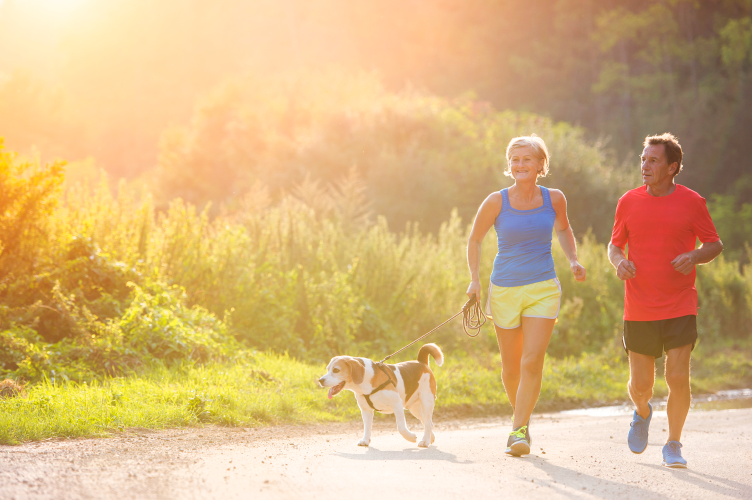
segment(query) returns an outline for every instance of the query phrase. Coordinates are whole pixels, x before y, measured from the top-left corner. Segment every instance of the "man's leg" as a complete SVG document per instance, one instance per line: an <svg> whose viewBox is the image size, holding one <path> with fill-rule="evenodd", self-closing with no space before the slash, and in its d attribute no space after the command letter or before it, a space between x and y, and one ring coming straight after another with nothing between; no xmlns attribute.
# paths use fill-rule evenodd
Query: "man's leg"
<svg viewBox="0 0 752 500"><path fill-rule="evenodd" d="M667 406L667 413L669 424L669 434L668 441L675 441L680 442L683 428L691 404L690 379L690 358L693 345L691 344L672 349L666 352L665 369L665 377L669 390L669 394Z"/></svg>
<svg viewBox="0 0 752 500"><path fill-rule="evenodd" d="M646 420L650 414L650 410L648 403L652 397L655 377L655 357L637 353L633 351L629 351L630 378L628 384L628 390L630 397L635 405L637 414Z"/></svg>

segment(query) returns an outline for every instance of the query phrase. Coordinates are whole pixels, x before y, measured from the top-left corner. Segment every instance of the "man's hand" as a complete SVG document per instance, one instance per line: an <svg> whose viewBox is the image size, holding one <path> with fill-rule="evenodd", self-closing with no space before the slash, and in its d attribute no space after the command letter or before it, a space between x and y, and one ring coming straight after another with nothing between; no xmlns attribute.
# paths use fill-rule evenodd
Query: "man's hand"
<svg viewBox="0 0 752 500"><path fill-rule="evenodd" d="M617 276L624 281L634 278L636 275L636 268L633 262L626 259L622 259L619 263L616 269Z"/></svg>
<svg viewBox="0 0 752 500"><path fill-rule="evenodd" d="M689 252L678 255L674 260L670 261L675 270L685 275L689 274L694 270L695 266L695 261L694 252Z"/></svg>
<svg viewBox="0 0 752 500"><path fill-rule="evenodd" d="M472 281L469 286L466 293L471 299L476 294L476 300L480 303L481 297L481 286L479 281Z"/></svg>
<svg viewBox="0 0 752 500"><path fill-rule="evenodd" d="M570 266L576 281L580 282L585 281L586 277L586 271L584 267L577 261L575 261L570 264Z"/></svg>

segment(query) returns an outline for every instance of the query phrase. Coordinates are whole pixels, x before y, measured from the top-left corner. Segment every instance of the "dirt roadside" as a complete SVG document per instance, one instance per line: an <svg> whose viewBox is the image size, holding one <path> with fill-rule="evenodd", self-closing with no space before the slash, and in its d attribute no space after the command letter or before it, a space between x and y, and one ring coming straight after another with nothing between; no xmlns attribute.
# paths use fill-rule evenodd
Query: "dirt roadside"
<svg viewBox="0 0 752 500"><path fill-rule="evenodd" d="M752 409L691 412L685 430L683 454L690 464L687 470L672 470L661 467L661 448L667 437L665 413L654 415L648 449L641 455L632 455L625 443L630 417L594 417L548 414L534 417L531 427L533 451L527 458L510 458L503 453L509 426L508 418L468 419L437 423L435 445L423 451L397 434L392 417L376 423L370 448L356 447L361 430L360 423L307 426L287 426L259 429L198 428L158 431L134 430L106 439L59 440L0 447L0 498L5 500L48 499L140 499L329 498L338 494L357 494L358 498L410 497L457 498L616 498L752 498Z"/></svg>

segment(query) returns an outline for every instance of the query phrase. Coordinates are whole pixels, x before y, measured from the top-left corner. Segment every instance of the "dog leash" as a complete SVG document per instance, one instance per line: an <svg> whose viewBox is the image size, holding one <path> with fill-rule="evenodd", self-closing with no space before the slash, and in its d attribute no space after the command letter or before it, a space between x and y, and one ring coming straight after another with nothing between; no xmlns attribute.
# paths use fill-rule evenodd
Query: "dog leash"
<svg viewBox="0 0 752 500"><path fill-rule="evenodd" d="M395 355L435 332L437 330L461 314L463 315L463 329L466 335L472 338L476 337L480 334L481 328L486 323L486 317L475 295L473 295L465 304L462 308L462 310L447 320L417 339L381 360L377 364L381 364ZM469 330L478 330L474 335L469 332Z"/></svg>

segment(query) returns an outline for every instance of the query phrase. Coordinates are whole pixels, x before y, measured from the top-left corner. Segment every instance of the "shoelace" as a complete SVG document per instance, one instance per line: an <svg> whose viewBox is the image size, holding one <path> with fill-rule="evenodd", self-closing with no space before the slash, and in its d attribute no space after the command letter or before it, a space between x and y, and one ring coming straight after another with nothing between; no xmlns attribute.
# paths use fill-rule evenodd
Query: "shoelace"
<svg viewBox="0 0 752 500"><path fill-rule="evenodd" d="M510 433L511 436L515 436L517 438L524 439L526 438L525 431L526 433L527 426L521 426L519 429L515 430Z"/></svg>
<svg viewBox="0 0 752 500"><path fill-rule="evenodd" d="M641 437L645 435L647 433L645 425L640 425L636 427L637 432L639 433ZM635 428L635 423L640 423L638 422L632 421L629 425L633 428Z"/></svg>
<svg viewBox="0 0 752 500"><path fill-rule="evenodd" d="M679 454L679 449L683 446L679 443L674 441L668 443L669 448L672 454Z"/></svg>

